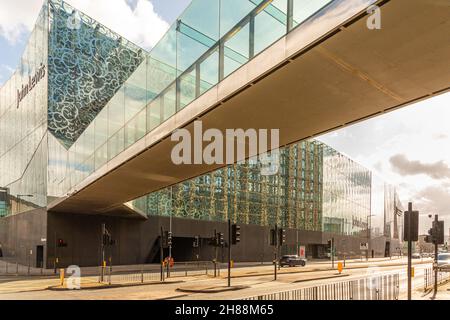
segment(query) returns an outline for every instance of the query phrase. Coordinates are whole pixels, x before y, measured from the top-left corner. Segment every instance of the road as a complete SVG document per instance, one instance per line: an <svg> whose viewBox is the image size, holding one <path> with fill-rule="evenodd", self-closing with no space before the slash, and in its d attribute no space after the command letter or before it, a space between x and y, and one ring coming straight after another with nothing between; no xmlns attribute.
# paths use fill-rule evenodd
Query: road
<svg viewBox="0 0 450 320"><path fill-rule="evenodd" d="M57 285L60 281L54 277L34 277L0 276L0 299L34 299L76 300L80 299L91 300L102 300L129 299L133 300L160 299L192 299L196 300L223 299L240 299L258 295L321 285L389 274L399 274L400 278L399 286L400 292L400 299L406 299L407 280L406 275L406 259L401 259L385 260L358 261L347 261L345 270L340 274L335 270L330 270L331 264L322 262L311 263L306 267L282 268L276 281L273 280L273 266L268 265L258 266L243 266L232 270L232 286L245 286L244 289L234 291L197 293L180 292L176 289L196 289L215 288L226 286L226 272L222 271L221 277L215 278L207 275L170 278L170 283L154 282L150 284L102 289L89 289L66 291L56 291L46 290L47 287ZM423 278L424 270L431 267L431 260L420 261L414 261L415 275L413 282L414 299L423 299ZM95 282L95 276L91 280ZM122 272L126 273L125 267Z"/></svg>

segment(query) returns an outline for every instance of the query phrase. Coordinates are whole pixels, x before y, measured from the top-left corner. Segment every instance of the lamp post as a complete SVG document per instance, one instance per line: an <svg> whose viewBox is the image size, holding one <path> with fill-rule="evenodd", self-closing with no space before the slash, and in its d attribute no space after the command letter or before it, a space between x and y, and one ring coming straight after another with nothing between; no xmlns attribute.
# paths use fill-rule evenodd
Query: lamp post
<svg viewBox="0 0 450 320"><path fill-rule="evenodd" d="M369 257L370 245L371 233L370 235L371 229L371 217L376 216L372 214L367 216L367 246L366 257L366 261L368 261Z"/></svg>

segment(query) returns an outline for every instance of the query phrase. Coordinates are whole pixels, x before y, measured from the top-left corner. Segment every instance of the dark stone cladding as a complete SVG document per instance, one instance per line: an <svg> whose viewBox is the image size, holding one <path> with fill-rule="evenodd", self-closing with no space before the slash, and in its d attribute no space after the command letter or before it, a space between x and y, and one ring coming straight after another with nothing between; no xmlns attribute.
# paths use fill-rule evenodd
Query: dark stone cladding
<svg viewBox="0 0 450 320"><path fill-rule="evenodd" d="M157 242L161 227L168 231L170 221L168 217L153 216L146 220L131 218L123 218L107 216L57 213L48 213L44 210L36 210L0 219L0 241L4 257L12 261L27 265L30 258L31 266L36 266L36 246L44 246L44 268L54 268L55 248L59 262L58 267L66 267L70 265L89 266L99 266L101 259L101 224L105 223L117 243L107 255L111 254L113 265L129 265L158 262L159 256L158 251L154 252L153 259L148 256ZM227 241L227 223L177 218L173 218L172 223L174 242L172 253L175 261L193 261L198 252L200 261L212 261L215 248L208 244L215 231L223 232ZM296 241L305 246L309 260L318 247L326 245L328 239L334 237L338 253L345 249L352 257L360 257L359 244L368 240L364 237L344 236L321 232L286 229L286 245L282 248L282 253L294 254ZM237 262L268 262L273 260L275 250L269 244L269 233L270 227L264 226L241 224L241 243L232 247L232 259ZM386 238L374 246L376 256L383 256ZM227 248L217 250L218 261L227 262ZM195 236L201 236L201 246L199 251L191 247ZM56 247L57 239L62 239L67 243L67 247ZM31 249L32 255L28 256Z"/></svg>
<svg viewBox="0 0 450 320"><path fill-rule="evenodd" d="M36 266L36 250L37 246L44 246L44 258L46 253L47 217L47 212L42 209L37 209L35 210L0 218L0 245L1 243L3 257L13 262L17 262L20 264L27 265L29 260L31 262L31 266Z"/></svg>

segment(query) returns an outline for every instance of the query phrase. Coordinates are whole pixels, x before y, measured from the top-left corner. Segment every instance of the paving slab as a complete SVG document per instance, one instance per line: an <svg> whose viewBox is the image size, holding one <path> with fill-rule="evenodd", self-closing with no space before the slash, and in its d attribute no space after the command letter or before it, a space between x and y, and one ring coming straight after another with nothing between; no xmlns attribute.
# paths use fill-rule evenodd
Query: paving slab
<svg viewBox="0 0 450 320"><path fill-rule="evenodd" d="M250 286L240 285L238 286L212 286L214 287L208 286L210 287L204 286L189 286L175 289L179 292L194 293L217 293L222 292L235 291L250 288Z"/></svg>

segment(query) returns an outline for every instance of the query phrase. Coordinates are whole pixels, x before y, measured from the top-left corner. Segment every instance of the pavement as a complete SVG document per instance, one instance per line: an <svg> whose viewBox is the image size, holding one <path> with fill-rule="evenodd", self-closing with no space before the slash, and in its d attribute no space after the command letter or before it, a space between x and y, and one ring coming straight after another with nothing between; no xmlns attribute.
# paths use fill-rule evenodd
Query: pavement
<svg viewBox="0 0 450 320"><path fill-rule="evenodd" d="M412 298L415 300L450 300L450 273L448 273L448 280L443 283L439 285L438 284L438 289L436 295L434 292L434 288L427 289L426 291L421 293L416 291Z"/></svg>

